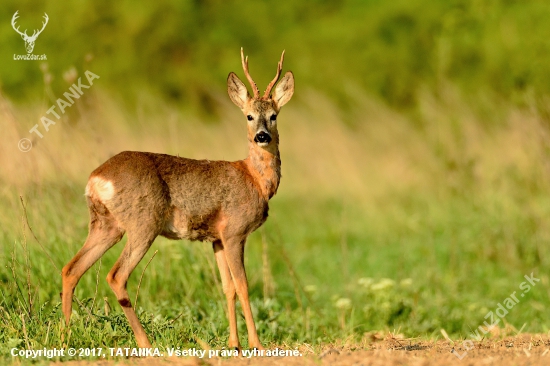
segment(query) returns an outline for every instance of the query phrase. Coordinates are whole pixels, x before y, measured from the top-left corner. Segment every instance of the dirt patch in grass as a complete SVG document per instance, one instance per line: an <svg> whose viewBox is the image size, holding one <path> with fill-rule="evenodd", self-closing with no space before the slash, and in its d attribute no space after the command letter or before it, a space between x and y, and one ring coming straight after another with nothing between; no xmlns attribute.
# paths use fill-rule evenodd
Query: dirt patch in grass
<svg viewBox="0 0 550 366"><path fill-rule="evenodd" d="M545 365L550 364L550 337L546 335L525 334L513 337L508 337L498 340L487 340L468 342L456 342L452 343L446 340L428 341L390 337L380 340L372 339L362 344L348 345L326 345L316 352L305 344L297 349L304 355L297 357L207 358L203 359L193 358L163 358L129 359L117 361L78 361L57 363L65 366L83 366L93 364L98 366L131 365L151 365L155 366L166 365L180 366L195 365L225 365L229 366L254 365L358 365L485 365L512 365L516 366L529 365Z"/></svg>

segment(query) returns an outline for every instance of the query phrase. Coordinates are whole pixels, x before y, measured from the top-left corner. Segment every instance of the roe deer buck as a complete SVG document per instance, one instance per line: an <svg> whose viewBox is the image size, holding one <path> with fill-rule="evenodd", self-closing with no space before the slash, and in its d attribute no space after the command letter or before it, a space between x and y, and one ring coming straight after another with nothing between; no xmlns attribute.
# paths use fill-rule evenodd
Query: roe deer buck
<svg viewBox="0 0 550 366"><path fill-rule="evenodd" d="M67 327L70 320L74 290L80 278L100 257L127 233L127 243L107 278L130 324L139 347L150 348L151 344L131 305L126 287L128 278L158 235L173 239L186 239L212 242L227 302L230 332L229 347L240 349L237 327L235 304L238 295L245 317L250 348L262 349L255 326L248 296L248 287L244 264L244 247L247 236L263 224L267 218L269 199L276 193L281 176L278 145L277 116L281 107L289 101L294 91L294 76L289 70L277 85L283 66L284 50L278 63L276 75L262 96L249 73L248 62L241 47L241 59L244 72L255 94L251 97L243 83L232 71L227 78L230 99L242 110L247 119L249 153L246 159L234 162L222 161L195 160L155 153L126 151L112 157L91 173L86 188L86 197L90 216L89 233L84 246L63 269L62 309Z"/></svg>

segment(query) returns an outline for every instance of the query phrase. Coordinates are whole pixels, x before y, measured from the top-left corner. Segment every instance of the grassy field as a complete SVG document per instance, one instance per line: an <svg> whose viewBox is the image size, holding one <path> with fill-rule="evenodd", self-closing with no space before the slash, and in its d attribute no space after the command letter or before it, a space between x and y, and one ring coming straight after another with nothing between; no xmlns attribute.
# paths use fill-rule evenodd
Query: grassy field
<svg viewBox="0 0 550 366"><path fill-rule="evenodd" d="M382 103L367 99L357 104L354 114L368 118L354 129L339 122L337 109L321 96L307 90L282 113L280 124L283 177L281 189L272 201L269 221L249 239L246 264L251 284L251 295L261 338L268 345L321 344L338 340L359 341L373 331L402 333L409 337L439 337L441 328L455 338L469 338L471 332L484 323L486 314L520 287L526 273L542 280L506 316L497 328L503 333L548 331L547 307L549 303L546 245L550 233L544 219L549 215L547 149L543 119L529 110L510 109L499 113L506 119L497 130L481 129L458 97L436 101L426 96L419 111L424 127L414 128ZM63 329L59 307L60 269L82 245L87 233L87 211L83 194L88 172L112 154L130 148L214 159L242 159L246 150L245 126L238 112L220 95L220 104L227 109L226 120L206 125L151 98L141 111L125 111L98 86L87 95L74 126L69 119L52 127L29 153L14 152L19 129L33 122L25 116L41 111L18 107L2 98L2 118L8 122L2 142L2 253L0 315L2 352L7 358L10 347L33 348L61 346ZM225 346L228 334L222 293L210 244L159 240L134 273L128 287L134 297L142 272L138 303L139 314L155 346ZM121 250L121 242L84 276L76 290L77 303L68 344L77 347L135 345L125 318L104 279ZM181 120L187 120L186 128L176 127ZM239 332L246 335L242 319Z"/></svg>
<svg viewBox="0 0 550 366"><path fill-rule="evenodd" d="M36 53L48 52L49 64L0 61L0 358L11 361L10 348L99 347L136 347L132 333L105 278L120 253L126 239L114 247L79 281L70 334L65 333L60 311L61 269L82 245L87 235L88 215L83 191L90 172L111 156L123 150L141 150L198 158L237 160L246 157L247 147L245 120L224 91L228 71L241 74L238 51L241 44L251 50L251 71L261 87L272 77L279 50L286 48L285 70L293 69L297 82L295 95L279 118L283 178L277 195L271 200L269 220L247 241L246 260L253 309L260 337L266 347L308 345L318 350L330 343L358 343L387 332L413 338L442 339L442 329L453 339L468 339L512 293L517 292L519 301L486 337L502 337L522 332L550 332L549 250L550 234L550 119L547 24L550 7L535 0L521 8L514 2L460 1L454 2L400 1L385 4L377 1L284 5L270 13L269 3L234 7L217 2L177 7L170 0L142 13L130 4L97 6L87 2L65 26L53 20L67 10L49 4L50 24L37 43ZM139 287L137 310L154 347L224 347L229 337L224 298L210 243L192 243L158 238L128 282L132 301ZM39 120L71 84L88 69L100 76L47 132ZM23 54L23 43L6 21L0 35L9 49ZM30 138L33 148L25 154L16 147L21 138ZM520 287L530 274L539 279L525 294ZM247 347L244 320L239 316L240 341ZM0 12L8 20L17 8L12 2ZM261 14L277 21L265 33ZM168 14L165 21L154 28L155 14ZM257 15L239 23L240 11ZM37 122L43 138L28 132ZM71 31L83 40L67 38Z"/></svg>

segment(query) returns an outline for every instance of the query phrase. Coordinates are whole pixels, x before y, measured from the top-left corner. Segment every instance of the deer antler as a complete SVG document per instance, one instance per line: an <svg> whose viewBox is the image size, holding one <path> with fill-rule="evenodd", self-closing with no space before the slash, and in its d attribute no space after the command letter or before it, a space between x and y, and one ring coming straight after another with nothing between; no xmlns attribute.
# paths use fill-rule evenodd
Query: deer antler
<svg viewBox="0 0 550 366"><path fill-rule="evenodd" d="M241 46L241 56L243 69L248 80L251 85L252 88L254 93L254 98L258 98L259 96L259 90L256 84L253 80L249 73L248 66L248 55L245 59L242 46Z"/></svg>
<svg viewBox="0 0 550 366"><path fill-rule="evenodd" d="M277 72L275 77L268 86L265 91L263 98L265 99L269 98L269 96L273 87L277 82L281 74L285 51L283 50L280 61L279 62L277 68Z"/></svg>
<svg viewBox="0 0 550 366"><path fill-rule="evenodd" d="M18 11L15 11L17 12L13 15L11 23L12 26L15 31L22 36L28 37L27 33L26 35L26 30L23 32L19 31L19 27L16 28L16 20L19 16L18 15Z"/></svg>
<svg viewBox="0 0 550 366"><path fill-rule="evenodd" d="M48 23L49 18L46 12L44 16L45 22L42 23L42 29L38 31L36 30L34 31L32 36L30 37L32 38L36 38L45 28Z"/></svg>

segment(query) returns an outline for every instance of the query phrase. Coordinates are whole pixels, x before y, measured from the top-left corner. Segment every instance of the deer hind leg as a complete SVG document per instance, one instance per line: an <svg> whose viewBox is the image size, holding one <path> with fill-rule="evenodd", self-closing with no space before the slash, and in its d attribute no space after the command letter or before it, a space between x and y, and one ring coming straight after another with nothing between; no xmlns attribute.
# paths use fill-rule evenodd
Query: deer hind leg
<svg viewBox="0 0 550 366"><path fill-rule="evenodd" d="M124 234L124 230L119 227L117 221L102 203L88 198L88 203L90 214L89 234L84 245L62 270L62 309L67 326L69 324L72 308L72 300L75 288L81 277L106 251L119 242Z"/></svg>
<svg viewBox="0 0 550 366"><path fill-rule="evenodd" d="M227 239L223 241L225 255L240 303L242 307L246 323L248 334L249 347L251 348L264 349L261 344L258 337L249 301L247 277L246 276L244 264L244 249L246 237Z"/></svg>
<svg viewBox="0 0 550 366"><path fill-rule="evenodd" d="M228 345L231 348L237 348L240 352L241 348L239 342L238 336L236 312L236 291L235 287L226 258L224 249L221 241L217 241L213 243L213 247L221 278L224 293L226 297L227 301L228 318L229 322L230 333Z"/></svg>
<svg viewBox="0 0 550 366"><path fill-rule="evenodd" d="M144 235L134 234L128 232L128 241L119 258L107 276L107 280L124 312L133 331L139 348L150 348L152 347L142 326L131 304L127 290L127 282L130 275L137 265L141 260L150 247L157 234Z"/></svg>

